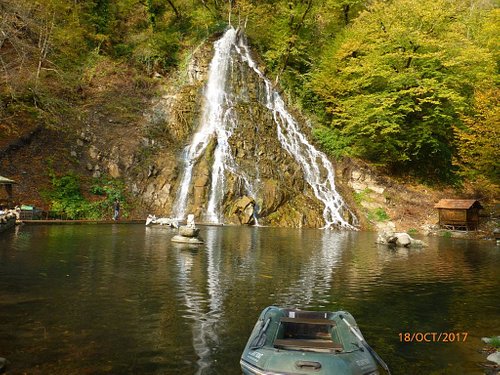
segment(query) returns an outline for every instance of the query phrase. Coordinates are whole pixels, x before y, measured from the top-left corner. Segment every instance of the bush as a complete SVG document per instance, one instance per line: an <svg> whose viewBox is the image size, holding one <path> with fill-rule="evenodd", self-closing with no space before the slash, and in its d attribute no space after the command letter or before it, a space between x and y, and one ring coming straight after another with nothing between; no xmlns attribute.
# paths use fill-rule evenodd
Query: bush
<svg viewBox="0 0 500 375"><path fill-rule="evenodd" d="M46 198L50 201L52 211L63 213L69 219L90 219L95 220L109 217L114 200L117 199L121 201L122 216L127 217L126 211L127 207L124 191L124 184L120 180L101 178L95 180L88 192L98 199L87 199L83 194L78 176L72 173L62 176L56 176L52 170L50 174L52 181L52 189L44 194Z"/></svg>

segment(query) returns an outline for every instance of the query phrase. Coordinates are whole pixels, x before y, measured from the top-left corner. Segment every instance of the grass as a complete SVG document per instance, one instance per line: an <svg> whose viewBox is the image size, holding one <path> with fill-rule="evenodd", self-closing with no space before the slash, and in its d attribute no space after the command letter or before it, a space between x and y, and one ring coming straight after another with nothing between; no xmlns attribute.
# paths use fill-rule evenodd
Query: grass
<svg viewBox="0 0 500 375"><path fill-rule="evenodd" d="M358 193L354 193L354 199L357 204L361 204L363 202L367 202L371 201L371 198L369 196L372 191L371 189L367 188Z"/></svg>
<svg viewBox="0 0 500 375"><path fill-rule="evenodd" d="M500 348L500 336L496 336L498 337L492 337L489 343L489 345L498 349Z"/></svg>
<svg viewBox="0 0 500 375"><path fill-rule="evenodd" d="M449 231L445 231L441 232L440 236L446 238L450 238L452 237L452 233Z"/></svg>
<svg viewBox="0 0 500 375"><path fill-rule="evenodd" d="M383 208L380 207L375 209L368 212L368 218L370 221L383 222L389 220L390 218L389 216Z"/></svg>

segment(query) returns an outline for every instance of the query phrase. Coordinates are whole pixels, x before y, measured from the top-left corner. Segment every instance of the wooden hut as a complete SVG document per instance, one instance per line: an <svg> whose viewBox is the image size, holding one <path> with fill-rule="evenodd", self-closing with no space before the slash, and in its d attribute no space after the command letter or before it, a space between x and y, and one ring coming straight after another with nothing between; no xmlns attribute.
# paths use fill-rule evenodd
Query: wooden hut
<svg viewBox="0 0 500 375"><path fill-rule="evenodd" d="M483 208L478 200L470 199L441 199L434 207L438 209L439 215L439 225L443 228L455 230L477 230L479 222L479 210Z"/></svg>
<svg viewBox="0 0 500 375"><path fill-rule="evenodd" d="M0 206L5 206L9 207L13 205L13 185L17 183L16 182L12 180L2 176L0 176ZM2 188L3 185L3 190Z"/></svg>

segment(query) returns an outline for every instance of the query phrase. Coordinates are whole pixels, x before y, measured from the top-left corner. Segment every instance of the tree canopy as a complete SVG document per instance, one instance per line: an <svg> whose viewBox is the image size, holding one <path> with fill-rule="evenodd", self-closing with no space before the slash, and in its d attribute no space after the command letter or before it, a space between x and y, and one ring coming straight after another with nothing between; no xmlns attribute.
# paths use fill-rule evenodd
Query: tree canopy
<svg viewBox="0 0 500 375"><path fill-rule="evenodd" d="M293 0L285 1L229 0L39 0L0 0L0 78L1 118L8 119L21 108L31 115L50 119L69 108L78 108L79 93L98 73L100 64L132 67L137 76L149 77L156 73L167 74L179 68L188 54L203 40L224 29L229 23L244 29L267 74L285 90L290 101L312 118L317 142L331 155L360 157L402 174L409 174L431 180L482 175L498 182L498 164L495 157L498 146L498 93L500 14L496 0Z"/></svg>
<svg viewBox="0 0 500 375"><path fill-rule="evenodd" d="M311 88L322 100L328 113L325 125L329 128L318 134L332 133L328 146L334 150L347 146L347 153L365 158L400 171L411 171L427 177L448 177L452 171L452 157L457 149L454 128L462 125L464 114L473 114L472 101L475 89L491 83L491 78L496 76L496 64L494 54L475 40L474 36L478 31L474 22L475 12L463 2L443 0L424 0L420 2L409 0L400 0L393 2L375 2L362 12L349 28L343 30L342 35L327 46L320 63L312 73Z"/></svg>

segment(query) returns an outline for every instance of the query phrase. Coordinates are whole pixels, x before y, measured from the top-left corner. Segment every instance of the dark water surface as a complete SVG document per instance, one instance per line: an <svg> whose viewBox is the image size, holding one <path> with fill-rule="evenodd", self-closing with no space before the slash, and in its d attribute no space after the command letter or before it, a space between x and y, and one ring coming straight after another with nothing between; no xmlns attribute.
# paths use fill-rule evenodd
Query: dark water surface
<svg viewBox="0 0 500 375"><path fill-rule="evenodd" d="M427 237L428 248L391 250L374 244L375 234L291 229L233 227L201 227L201 233L206 245L191 248L169 242L175 231L164 227L147 228L141 225L76 225L71 226L25 226L0 236L0 356L11 360L9 374L240 374L239 359L250 332L261 310L270 304L314 310L348 310L354 315L366 339L388 364L394 374L483 374L479 364L486 357L479 353L481 337L500 333L500 248L493 243ZM452 332L461 334L460 342L401 343L400 333Z"/></svg>

